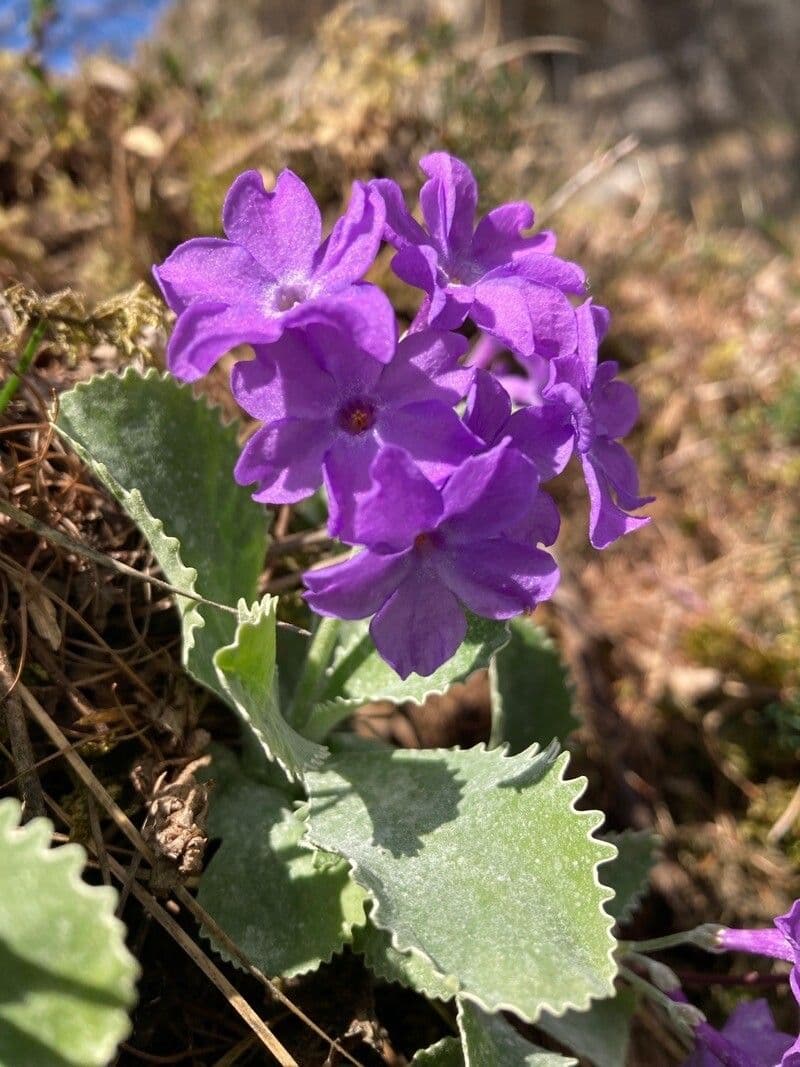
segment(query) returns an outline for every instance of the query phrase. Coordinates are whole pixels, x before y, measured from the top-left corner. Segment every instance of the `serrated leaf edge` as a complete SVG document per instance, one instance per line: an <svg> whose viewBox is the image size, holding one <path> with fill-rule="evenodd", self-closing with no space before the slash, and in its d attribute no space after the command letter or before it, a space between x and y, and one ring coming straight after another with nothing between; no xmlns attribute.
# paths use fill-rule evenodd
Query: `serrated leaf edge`
<svg viewBox="0 0 800 1067"><path fill-rule="evenodd" d="M125 946L126 926L115 914L118 897L116 890L109 886L91 886L80 876L87 863L87 853L77 842L50 847L55 829L51 821L43 817L35 818L25 825L20 825L21 805L15 797L0 798L0 813L11 812L11 819L0 817L0 837L8 841L12 848L16 845L30 850L29 855L36 857L36 861L54 867L59 867L74 893L93 906L95 921L106 928L110 935L108 941L111 955L130 973L123 974L128 1013L137 1000L136 983L143 973L138 961ZM104 1043L100 1041L98 1051L102 1052L104 1062L111 1059L120 1043L132 1033L131 1021L123 1006L113 1009L121 1018L116 1034L109 1034Z"/></svg>
<svg viewBox="0 0 800 1067"><path fill-rule="evenodd" d="M401 954L415 956L434 968L444 982L454 981L460 987L455 995L471 1001L488 1013L509 1011L526 1023L534 1024L544 1010L554 1017L562 1017L568 1010L587 1011L593 1001L606 999L614 995L614 982L618 969L615 953L617 942L613 935L614 921L602 905L614 896L613 890L601 883L598 873L600 863L612 861L619 854L615 845L592 835L603 824L605 816L597 809L580 810L576 805L586 791L588 780L585 776L565 778L570 755L565 751L553 764L553 769L558 775L558 782L574 790L568 807L579 817L592 823L586 827L586 841L609 848L613 851L594 863L592 872L595 888L606 891L598 901L598 913L606 921L606 932L609 945L607 956L611 969L606 996L589 994L583 999L568 1000L557 1006L542 1003L533 1015L527 1015L508 1001L490 1005L474 994L461 988L458 977L453 974L441 974L432 958L414 945L403 946L393 930L379 921L380 903L358 877L359 865L342 853L314 842L311 827L307 825L306 837L310 846L322 851L338 853L349 865L353 878L365 891L373 904L368 917L378 927L388 933L393 948ZM490 749L482 742L467 749L461 747L425 749L429 752L449 754L455 751L484 751L487 755L507 758L508 744ZM512 758L538 753L538 744Z"/></svg>
<svg viewBox="0 0 800 1067"><path fill-rule="evenodd" d="M466 1032L462 1025L463 1015L463 1002L466 998L460 993L457 998L457 1025L465 1067L473 1067L470 1056ZM563 1054L540 1048L529 1042L534 1053L551 1055L560 1057L563 1061L563 1067L577 1067L579 1060L572 1056L563 1056ZM523 1035L517 1035L524 1040L529 1040Z"/></svg>
<svg viewBox="0 0 800 1067"><path fill-rule="evenodd" d="M238 648L240 637L240 628L245 625L257 626L264 614L271 611L273 601L277 601L277 597L271 597L268 593L250 607L244 599L239 600L237 607L238 615L237 626L233 641L217 649L212 658L212 666L228 701L255 736L269 758L278 763L291 780L301 781L305 772L319 769L328 758L329 750L324 746L312 741L300 734L284 719L287 730L301 739L311 750L307 758L299 769L291 767L273 751L262 731L254 722L251 715L229 690L224 672L217 664L217 658L220 653Z"/></svg>
<svg viewBox="0 0 800 1067"><path fill-rule="evenodd" d="M660 836L645 829L638 830L631 829L624 831L609 831L604 834L602 839L616 848L615 839L623 836L649 838L652 844L651 853L651 858L653 865L661 843ZM650 892L650 880L648 876L632 895L627 905L619 917L614 920L614 926L620 926L632 918L641 903ZM612 889L612 896L607 899L611 900L617 896Z"/></svg>
<svg viewBox="0 0 800 1067"><path fill-rule="evenodd" d="M336 955L353 942L353 930L367 922L366 908L364 910L364 923L351 922L342 924L341 933L341 943L326 956L310 962L308 966L301 966L281 972L280 977L287 979L297 978L316 972L323 965L331 962ZM214 939L213 934L202 924L200 930L201 935L224 961L243 971L248 970L238 958L230 954ZM294 818L307 824L306 812L303 810L306 805L302 802L293 809L289 807L284 809L284 817ZM316 854L322 852L333 855L329 850L322 850L315 846L309 847L301 837L297 844ZM349 862L343 857L336 857L343 863L352 877L352 872ZM369 895L359 883L355 883L364 893L367 899Z"/></svg>

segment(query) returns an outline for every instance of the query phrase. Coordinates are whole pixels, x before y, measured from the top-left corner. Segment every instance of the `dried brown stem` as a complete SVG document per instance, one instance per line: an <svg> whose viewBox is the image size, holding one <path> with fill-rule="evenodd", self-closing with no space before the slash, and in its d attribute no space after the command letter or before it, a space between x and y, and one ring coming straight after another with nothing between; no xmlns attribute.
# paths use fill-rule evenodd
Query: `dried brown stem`
<svg viewBox="0 0 800 1067"><path fill-rule="evenodd" d="M7 725L11 748L23 803L23 819L26 821L45 814L45 809L42 790L36 770L36 762L19 696L15 687L16 673L12 668L4 642L0 636L0 684L4 693L2 707L5 721Z"/></svg>

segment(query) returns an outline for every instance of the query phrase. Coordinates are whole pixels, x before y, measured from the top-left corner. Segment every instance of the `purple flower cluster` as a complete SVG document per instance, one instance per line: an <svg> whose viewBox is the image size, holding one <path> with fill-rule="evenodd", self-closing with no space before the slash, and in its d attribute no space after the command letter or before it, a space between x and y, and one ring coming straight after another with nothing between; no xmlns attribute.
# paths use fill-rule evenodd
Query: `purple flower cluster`
<svg viewBox="0 0 800 1067"><path fill-rule="evenodd" d="M251 344L256 358L234 364L230 386L239 405L262 424L245 445L234 474L241 485L255 484L254 500L269 503L297 502L325 485L331 535L363 550L345 562L307 573L308 603L318 613L351 620L373 616L370 631L378 650L400 675L429 674L454 654L467 632L465 609L490 619L508 619L551 597L559 579L556 562L543 548L556 541L560 519L553 499L540 487L578 456L590 498L590 540L599 549L649 520L629 514L651 499L640 497L635 464L620 442L635 423L639 409L632 388L616 380L616 363L598 363L597 352L610 316L585 297L585 276L579 267L557 257L552 233L528 234L534 215L527 203L498 206L476 224L477 184L466 164L440 151L420 161L427 179L419 195L424 226L413 218L396 183L387 179L354 184L349 207L324 241L318 207L304 183L287 169L268 193L257 171L244 173L232 184L222 212L226 239L200 238L184 243L153 271L164 296L178 317L168 350L169 368L181 380L195 381L236 345ZM391 267L399 277L425 293L410 330L399 337L394 311L382 291L363 280L384 241L397 249ZM480 344L513 352L520 374L493 373L458 331L469 319L483 334Z"/></svg>

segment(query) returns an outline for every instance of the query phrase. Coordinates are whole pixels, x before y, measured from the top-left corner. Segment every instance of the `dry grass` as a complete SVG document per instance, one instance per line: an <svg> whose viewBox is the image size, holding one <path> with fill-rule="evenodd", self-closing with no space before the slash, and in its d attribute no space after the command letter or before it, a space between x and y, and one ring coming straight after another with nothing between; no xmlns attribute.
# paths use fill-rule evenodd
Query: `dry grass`
<svg viewBox="0 0 800 1067"><path fill-rule="evenodd" d="M416 182L415 159L439 145L467 157L482 179L485 202L519 196L550 205L565 254L587 264L595 296L616 314L604 356L619 359L642 396L643 419L633 443L645 489L658 495L652 527L601 555L586 550L584 497L576 482L562 489L568 524L558 552L566 577L559 598L545 616L573 666L586 721L574 751L612 825L654 826L664 839L664 858L636 932L657 933L702 921L763 922L799 894L800 824L791 807L800 739L800 560L796 502L800 480L800 426L798 217L729 229L716 225L714 178L737 164L729 133L691 159L694 218L679 217L668 204L658 152L628 149L617 167L604 153L621 139L611 120L587 128L586 114L548 105L544 75L521 60L479 66L474 45L441 24L415 35L387 16L361 22L346 7L323 22L315 40L302 46L254 45L210 85L170 61L167 39L137 69L96 61L46 94L11 56L0 59L0 282L23 285L6 296L0 359L12 368L30 324L44 313L55 325L0 428L0 496L72 538L149 574L154 563L140 535L48 428L46 411L56 393L99 369L163 359L164 321L153 303L140 297L85 312L147 278L150 265L188 235L217 230L220 201L230 179L245 166L298 169L335 216L353 178L392 173L409 189ZM186 681L179 664L177 622L168 597L0 518L0 612L11 669L122 811L141 826L162 769L174 784L203 752L209 736L232 742L236 732L224 709ZM184 1051L187 1063L260 1061L254 1037L220 999L207 1002L204 981L150 930L144 911L130 901L125 914L146 970L135 1038L121 1063ZM290 992L330 1034L343 1035L356 1018L380 1019L392 1035L381 1056L356 1036L345 1043L365 1063L388 1063L410 1033L434 1041L442 1021L405 995L379 995L349 958ZM473 742L488 729L486 686L480 678L424 709L373 710L368 728L407 746ZM51 740L32 729L33 753L41 785L63 810L73 836L131 868L130 845L69 773ZM221 968L301 1063L323 1063L329 1047L275 1002L264 1012L263 987ZM265 563L271 581L291 581L307 556L293 544ZM415 298L391 279L384 255L374 271L408 312ZM0 789L15 792L19 770L2 749ZM230 406L221 372L206 387ZM280 527L289 538L295 528L286 512Z"/></svg>

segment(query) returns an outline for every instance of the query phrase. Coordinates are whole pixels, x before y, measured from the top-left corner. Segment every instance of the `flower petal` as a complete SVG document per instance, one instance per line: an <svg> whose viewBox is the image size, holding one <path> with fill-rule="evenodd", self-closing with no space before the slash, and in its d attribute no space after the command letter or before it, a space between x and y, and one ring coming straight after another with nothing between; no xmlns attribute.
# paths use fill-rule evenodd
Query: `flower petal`
<svg viewBox="0 0 800 1067"><path fill-rule="evenodd" d="M594 450L581 456L582 467L590 501L590 518L589 523L590 541L594 548L603 549L620 537L650 523L649 517L638 517L630 515L614 499L612 492L613 485L605 471L603 463L599 462ZM648 502L643 498L642 503Z"/></svg>
<svg viewBox="0 0 800 1067"><path fill-rule="evenodd" d="M290 417L303 418L333 419L338 395L336 383L321 365L303 332L299 330L288 330L273 344L258 347L255 360L237 362L231 370L231 391L239 406L250 415L266 423Z"/></svg>
<svg viewBox="0 0 800 1067"><path fill-rule="evenodd" d="M413 673L427 677L454 655L466 636L467 625L465 616L455 596L427 570L415 570L408 576L375 616L370 625L370 634L379 653L394 669L402 679Z"/></svg>
<svg viewBox="0 0 800 1067"><path fill-rule="evenodd" d="M538 405L519 409L510 417L505 431L511 438L515 446L534 463L542 480L550 479L563 471L574 451L575 433L570 410L565 404L554 399L549 399Z"/></svg>
<svg viewBox="0 0 800 1067"><path fill-rule="evenodd" d="M364 550L346 561L306 572L303 577L307 590L305 600L317 614L345 619L367 618L381 607L403 581L412 566L410 554L380 555Z"/></svg>
<svg viewBox="0 0 800 1067"><path fill-rule="evenodd" d="M457 366L458 360L466 351L467 341L463 336L447 331L425 329L406 336L399 342L393 359L385 368L375 391L375 396L389 403L403 404L415 401L437 398L452 404L461 399L468 390L473 377L472 369Z"/></svg>
<svg viewBox="0 0 800 1067"><path fill-rule="evenodd" d="M282 330L279 320L265 318L255 309L247 306L231 307L217 302L199 301L192 304L181 313L174 328L167 347L167 364L171 373L182 381L195 381L207 373L222 356L238 345L246 343L261 344L275 340Z"/></svg>
<svg viewBox="0 0 800 1067"><path fill-rule="evenodd" d="M324 480L329 502L328 530L331 535L347 543L356 543L358 539L355 532L355 517L360 500L372 487L371 465L378 453L380 447L375 432L352 437L341 433L327 452L324 465Z"/></svg>
<svg viewBox="0 0 800 1067"><path fill-rule="evenodd" d="M585 273L580 266L552 255L534 251L519 254L513 261L514 272L529 281L546 286L551 286L563 292L579 294L585 292L586 278Z"/></svg>
<svg viewBox="0 0 800 1067"><path fill-rule="evenodd" d="M561 521L557 506L550 494L540 489L531 498L528 512L519 522L509 529L507 535L511 540L527 544L541 544L549 546L555 543L559 534Z"/></svg>
<svg viewBox="0 0 800 1067"><path fill-rule="evenodd" d="M523 237L521 231L530 229L534 223L534 212L530 205L524 202L512 202L495 208L482 218L476 227L471 247L470 258L488 270L511 262L521 253L528 251L543 253L552 253L556 245L555 237L549 230Z"/></svg>
<svg viewBox="0 0 800 1067"><path fill-rule="evenodd" d="M442 515L442 501L440 493L422 473L403 449L388 445L381 450L370 468L374 486L359 502L355 518L356 541L383 553L391 553L409 548L417 534L434 529Z"/></svg>
<svg viewBox="0 0 800 1067"><path fill-rule="evenodd" d="M258 490L252 495L255 501L267 503L292 503L312 495L323 482L322 464L325 453L331 442L331 437L317 421L288 418L259 429L247 441L234 470L235 480L243 486L258 482Z"/></svg>
<svg viewBox="0 0 800 1067"><path fill-rule="evenodd" d="M285 314L283 321L285 328L300 329L315 336L330 336L330 331L336 333L339 339L329 357L325 353L325 342L318 352L321 363L336 378L336 367L341 365L342 346L358 350L361 355L370 357L379 364L386 364L394 357L397 341L397 328L393 308L385 294L375 286L365 283L358 283L334 295L321 297L298 305ZM343 365L348 372L352 370L353 360L345 356ZM380 372L380 367L368 369L372 379Z"/></svg>
<svg viewBox="0 0 800 1067"><path fill-rule="evenodd" d="M500 535L521 520L527 513L531 497L537 489L539 479L534 465L512 446L509 439L504 439L500 444L488 451L465 460L449 479L442 491L444 513L441 527L449 543L469 544L479 536L483 539Z"/></svg>
<svg viewBox="0 0 800 1067"><path fill-rule="evenodd" d="M400 249L392 259L391 266L393 273L403 281L431 295L438 289L444 288L446 281L441 274L436 250L429 244L419 246L408 244Z"/></svg>
<svg viewBox="0 0 800 1067"><path fill-rule="evenodd" d="M345 213L336 223L330 235L321 245L314 258L313 276L321 281L326 292L334 292L362 278L375 260L382 238L386 213L383 201L376 191L371 191L363 182L354 182L349 205Z"/></svg>
<svg viewBox="0 0 800 1067"><path fill-rule="evenodd" d="M246 304L258 309L265 304L265 293L273 280L243 247L228 241L216 238L196 238L179 245L163 263L153 268L153 274L166 302L172 310L179 313L196 301L203 300L232 305Z"/></svg>
<svg viewBox="0 0 800 1067"><path fill-rule="evenodd" d="M610 314L607 309L595 304L589 299L575 309L576 321L578 335L577 346L577 356L583 368L584 380L589 388L594 382L597 369L598 350L600 342L606 334L610 321Z"/></svg>
<svg viewBox="0 0 800 1067"><path fill-rule="evenodd" d="M402 191L397 183L390 179L373 179L369 184L380 196L384 203L385 211L384 239L398 250L408 245L428 244L431 238L413 217L407 208Z"/></svg>
<svg viewBox="0 0 800 1067"><path fill-rule="evenodd" d="M259 264L276 279L294 275L304 279L310 275L313 259L321 240L321 218L318 206L305 183L289 169L280 172L272 192L267 192L261 174L255 170L246 171L235 180L228 192L223 207L223 226L229 239L247 250Z"/></svg>
<svg viewBox="0 0 800 1067"><path fill-rule="evenodd" d="M625 382L613 380L618 368L616 362L610 361L599 365L594 386L591 392L591 407L596 423L596 433L611 438L620 438L626 436L633 428L639 418L639 408L638 399L634 389Z"/></svg>
<svg viewBox="0 0 800 1067"><path fill-rule="evenodd" d="M476 540L467 545L454 546L435 555L437 570L442 580L470 610L479 615L494 619L505 619L513 617L551 597L558 583L559 571L554 559L547 553L530 545L517 543L507 538Z"/></svg>
<svg viewBox="0 0 800 1067"><path fill-rule="evenodd" d="M493 446L503 432L511 413L511 398L495 376L484 370L478 370L467 397L464 421L468 428L488 446Z"/></svg>
<svg viewBox="0 0 800 1067"><path fill-rule="evenodd" d="M429 179L423 186L420 193L420 205L429 231L439 252L448 259L457 258L468 250L472 239L474 218L477 202L477 185L470 169L460 160L444 152L435 152L424 157L420 162L420 167Z"/></svg>
<svg viewBox="0 0 800 1067"><path fill-rule="evenodd" d="M388 408L381 412L376 423L377 435L383 444L405 450L427 479L436 485L441 485L465 459L480 449L482 443L465 425L453 409L441 400L421 401L395 408Z"/></svg>

